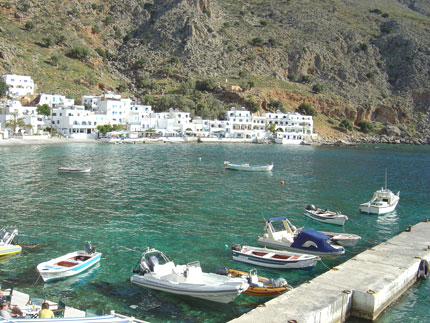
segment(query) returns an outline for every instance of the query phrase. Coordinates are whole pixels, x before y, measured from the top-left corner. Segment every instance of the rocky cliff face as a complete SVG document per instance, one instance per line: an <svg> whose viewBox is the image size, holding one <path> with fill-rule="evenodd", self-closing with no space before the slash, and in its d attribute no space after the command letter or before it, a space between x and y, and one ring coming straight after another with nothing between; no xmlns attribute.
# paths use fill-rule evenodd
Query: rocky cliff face
<svg viewBox="0 0 430 323"><path fill-rule="evenodd" d="M53 49L62 54L77 44L89 48L91 53L83 63L94 70L98 78L107 75L124 83L137 95L151 93L152 89L146 85L138 85L141 80L149 78L164 79L180 84L189 79L217 78L222 79L247 75L274 79L293 84L301 91L272 91L269 98L285 98L287 103L312 102L317 110L329 117L337 120L348 119L355 124L362 120L398 125L413 122L418 133L428 131L424 121L428 117L430 102L430 3L424 0L340 1L288 0L284 1L176 0L154 1L147 0L101 1L86 2L77 0L66 3L52 0L34 1L11 1L1 5L0 36L0 68L2 73L17 70L15 57L21 55L23 44L35 42L29 35L56 34L59 30L67 37L63 45L41 47L48 55L52 55ZM260 95L259 102L268 102L268 92L254 91L252 95ZM312 85L318 85L325 90L320 95L312 94ZM35 28L24 33L25 23L30 21L36 24ZM169 87L164 87L159 94L165 94ZM91 82L88 77L82 84Z"/></svg>

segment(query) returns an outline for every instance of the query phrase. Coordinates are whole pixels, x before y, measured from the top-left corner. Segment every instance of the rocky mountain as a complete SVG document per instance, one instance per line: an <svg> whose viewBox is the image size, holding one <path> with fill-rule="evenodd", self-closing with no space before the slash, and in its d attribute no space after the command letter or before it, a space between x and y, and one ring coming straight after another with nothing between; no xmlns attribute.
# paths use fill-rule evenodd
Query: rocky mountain
<svg viewBox="0 0 430 323"><path fill-rule="evenodd" d="M307 102L319 113L315 122L317 130L324 136L340 137L346 133L355 138L362 121L370 122L372 134L416 139L430 144L429 114L430 100L430 2L423 0L364 0L360 1L338 0L286 0L272 1L250 0L163 0L86 1L21 0L0 2L0 72L26 73L33 75L41 91L60 91L77 98L83 93L116 89L134 96L161 109L173 104L203 116L216 117L228 106L242 104L251 110L283 108L288 111L294 111L300 103ZM347 119L354 128L345 127Z"/></svg>

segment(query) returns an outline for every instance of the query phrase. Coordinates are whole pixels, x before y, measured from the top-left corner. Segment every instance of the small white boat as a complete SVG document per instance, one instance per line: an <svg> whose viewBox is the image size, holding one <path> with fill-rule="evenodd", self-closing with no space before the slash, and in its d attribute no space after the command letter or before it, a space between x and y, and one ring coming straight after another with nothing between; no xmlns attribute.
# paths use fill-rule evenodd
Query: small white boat
<svg viewBox="0 0 430 323"><path fill-rule="evenodd" d="M148 322L129 317L115 313L116 312L111 311L110 315L99 316L81 317L52 318L43 319L37 318L12 318L8 319L0 320L0 322L5 323L60 323L64 322L71 323L75 322L80 323L133 323L148 323Z"/></svg>
<svg viewBox="0 0 430 323"><path fill-rule="evenodd" d="M258 172L262 172L271 171L273 168L273 163L267 164L253 164L249 163L237 164L231 163L228 161L224 161L224 165L225 169L236 170L247 171Z"/></svg>
<svg viewBox="0 0 430 323"><path fill-rule="evenodd" d="M399 201L400 190L396 195L391 190L387 189L387 173L385 173L385 188L381 188L381 190L377 190L373 195L372 199L369 202L360 204L359 208L360 212L371 214L383 214L388 213L394 211Z"/></svg>
<svg viewBox="0 0 430 323"><path fill-rule="evenodd" d="M64 167L60 167L59 169L58 167L58 172L63 173L87 173L91 171L91 168L74 168Z"/></svg>
<svg viewBox="0 0 430 323"><path fill-rule="evenodd" d="M334 257L345 253L345 249L333 241L327 236L322 233L312 229L298 229L292 225L285 217L278 217L274 218L269 218L266 222L264 235L258 238L258 243L266 247L276 248L298 253L303 253L320 256L321 257Z"/></svg>
<svg viewBox="0 0 430 323"><path fill-rule="evenodd" d="M19 253L22 251L22 247L16 244L15 244L14 240L17 235L18 237L18 231L19 230L15 229L10 233L5 229L7 228L2 228L0 231L0 257L7 256L8 256Z"/></svg>
<svg viewBox="0 0 430 323"><path fill-rule="evenodd" d="M93 252L88 250L84 251L76 251L50 260L46 262L43 262L37 265L37 270L42 278L45 282L65 278L76 275L90 268L99 262L102 254L93 250Z"/></svg>
<svg viewBox="0 0 430 323"><path fill-rule="evenodd" d="M234 260L254 265L271 268L282 269L302 269L309 270L313 269L320 257L313 255L284 251L248 246L242 246L238 244L234 244L232 247L232 256Z"/></svg>
<svg viewBox="0 0 430 323"><path fill-rule="evenodd" d="M326 235L333 241L339 245L340 245L344 247L353 247L361 240L361 236L353 234L347 233L338 233L332 232L318 231Z"/></svg>
<svg viewBox="0 0 430 323"><path fill-rule="evenodd" d="M304 214L308 217L315 220L320 222L332 224L339 225L343 226L348 218L347 216L342 214L339 212L334 212L327 209L324 209L318 208L311 204L305 206L305 210Z"/></svg>
<svg viewBox="0 0 430 323"><path fill-rule="evenodd" d="M203 273L198 261L190 263L186 265L176 265L171 261L161 252L155 249L148 248L142 255L139 265L133 272L135 273L131 278L131 282L137 285L162 291L177 294L200 298L216 302L227 303L248 289L249 285L245 278L235 278L212 273Z"/></svg>

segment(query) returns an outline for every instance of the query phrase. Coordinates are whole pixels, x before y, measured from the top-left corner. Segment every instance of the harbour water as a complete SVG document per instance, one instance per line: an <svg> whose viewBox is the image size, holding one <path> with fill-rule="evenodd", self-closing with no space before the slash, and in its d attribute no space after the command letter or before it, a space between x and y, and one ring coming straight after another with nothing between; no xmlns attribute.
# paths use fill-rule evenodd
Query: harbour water
<svg viewBox="0 0 430 323"><path fill-rule="evenodd" d="M430 216L426 203L430 195L430 147L396 146L323 147L241 144L163 144L141 145L67 144L18 147L0 147L0 181L2 189L0 208L1 224L19 228L19 242L23 249L22 255L0 259L0 280L3 287L13 287L36 297L44 297L56 301L61 298L67 305L82 309L114 310L150 321L225 322L269 300L243 295L230 304L219 304L136 287L129 282L132 270L146 246L158 248L178 264L199 260L205 271L214 271L218 265L248 271L253 267L231 261L230 247L234 243L256 245L257 236L263 232L264 218L285 215L296 225L329 231L343 231L342 227L315 222L303 215L303 206L310 204L341 211L350 217L344 231L361 235L363 240L343 256L319 263L313 271L285 271L257 268L260 275L273 278L285 277L292 286L297 286L362 251L391 237L400 231ZM91 240L96 249L103 253L101 264L88 272L63 281L43 284L34 269L38 263L83 247L86 240ZM379 318L378 322L429 321L428 303L430 296L430 280L417 284ZM384 185L385 167L388 171L388 187L395 193L400 190L400 202L395 213L378 216L358 213L358 205L369 200L375 190ZM224 170L224 160L234 162L275 163L271 173L252 173ZM58 174L57 166L92 167L90 174Z"/></svg>

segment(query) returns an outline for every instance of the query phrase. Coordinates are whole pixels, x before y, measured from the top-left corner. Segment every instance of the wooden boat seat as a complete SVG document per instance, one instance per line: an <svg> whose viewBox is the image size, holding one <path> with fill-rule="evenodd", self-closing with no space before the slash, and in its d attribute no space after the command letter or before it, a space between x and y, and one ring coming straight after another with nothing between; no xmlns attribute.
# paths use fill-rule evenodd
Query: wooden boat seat
<svg viewBox="0 0 430 323"><path fill-rule="evenodd" d="M55 265L65 267L72 267L78 265L76 264L80 264L76 261L72 261L68 260L70 261L61 261L55 264Z"/></svg>

